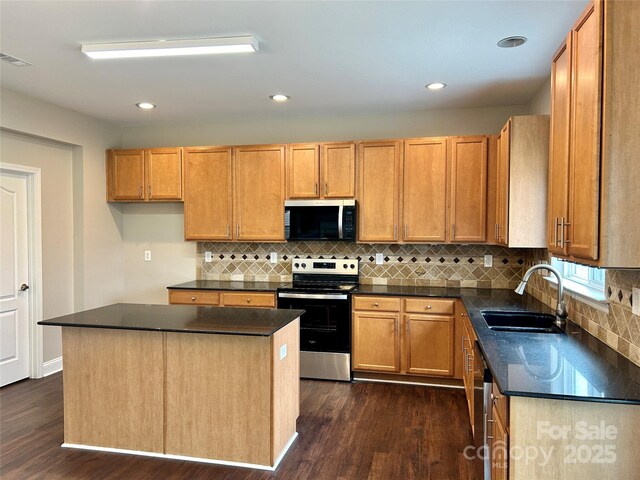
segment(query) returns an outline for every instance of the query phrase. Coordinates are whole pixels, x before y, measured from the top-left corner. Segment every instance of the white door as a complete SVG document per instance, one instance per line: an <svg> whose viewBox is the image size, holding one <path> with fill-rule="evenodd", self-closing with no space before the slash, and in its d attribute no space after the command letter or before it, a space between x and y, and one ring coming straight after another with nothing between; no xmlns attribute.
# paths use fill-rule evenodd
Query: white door
<svg viewBox="0 0 640 480"><path fill-rule="evenodd" d="M0 178L0 323L0 387L29 376L29 331L28 244L27 177L22 175L3 172Z"/></svg>

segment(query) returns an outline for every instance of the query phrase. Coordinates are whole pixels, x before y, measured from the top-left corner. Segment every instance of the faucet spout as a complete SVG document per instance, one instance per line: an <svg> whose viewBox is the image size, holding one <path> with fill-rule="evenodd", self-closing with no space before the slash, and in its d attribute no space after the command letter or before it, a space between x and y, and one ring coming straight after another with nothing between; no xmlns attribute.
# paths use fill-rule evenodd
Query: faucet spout
<svg viewBox="0 0 640 480"><path fill-rule="evenodd" d="M558 295L556 312L556 316L564 320L568 315L565 302L564 301L564 290L562 277L559 271L554 267L548 264L537 264L527 270L523 278L523 279L515 290L516 293L523 295L528 281L534 271L542 269L548 270L556 276L558 285Z"/></svg>

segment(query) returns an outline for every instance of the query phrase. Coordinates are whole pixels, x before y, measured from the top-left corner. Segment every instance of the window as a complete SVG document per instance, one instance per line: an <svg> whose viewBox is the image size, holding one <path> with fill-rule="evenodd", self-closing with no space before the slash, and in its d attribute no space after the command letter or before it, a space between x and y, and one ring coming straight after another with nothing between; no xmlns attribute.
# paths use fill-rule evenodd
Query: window
<svg viewBox="0 0 640 480"><path fill-rule="evenodd" d="M599 301L604 301L606 297L605 294L605 270L573 263L566 261L562 261L556 258L551 258L551 265L557 268L563 276L565 288L586 297Z"/></svg>

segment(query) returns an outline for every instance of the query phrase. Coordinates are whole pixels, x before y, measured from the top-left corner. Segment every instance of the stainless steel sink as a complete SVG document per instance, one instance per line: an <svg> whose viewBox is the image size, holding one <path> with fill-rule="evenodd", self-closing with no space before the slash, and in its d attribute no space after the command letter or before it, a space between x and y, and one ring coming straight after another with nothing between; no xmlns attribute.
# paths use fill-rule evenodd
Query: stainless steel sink
<svg viewBox="0 0 640 480"><path fill-rule="evenodd" d="M553 315L533 312L513 311L482 311L481 313L485 321L490 329L498 331L505 331L531 333L563 333L556 323L556 317Z"/></svg>

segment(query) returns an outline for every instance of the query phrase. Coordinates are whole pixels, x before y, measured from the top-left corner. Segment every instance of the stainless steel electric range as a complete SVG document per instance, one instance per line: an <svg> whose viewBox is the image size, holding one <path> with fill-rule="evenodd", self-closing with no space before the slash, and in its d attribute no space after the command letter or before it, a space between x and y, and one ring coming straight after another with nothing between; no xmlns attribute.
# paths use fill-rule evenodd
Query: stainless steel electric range
<svg viewBox="0 0 640 480"><path fill-rule="evenodd" d="M303 309L307 312L301 316L300 329L300 375L304 378L325 379L351 381L351 293L358 285L358 261L316 258L292 259L293 284L278 289L278 308L291 309Z"/></svg>

